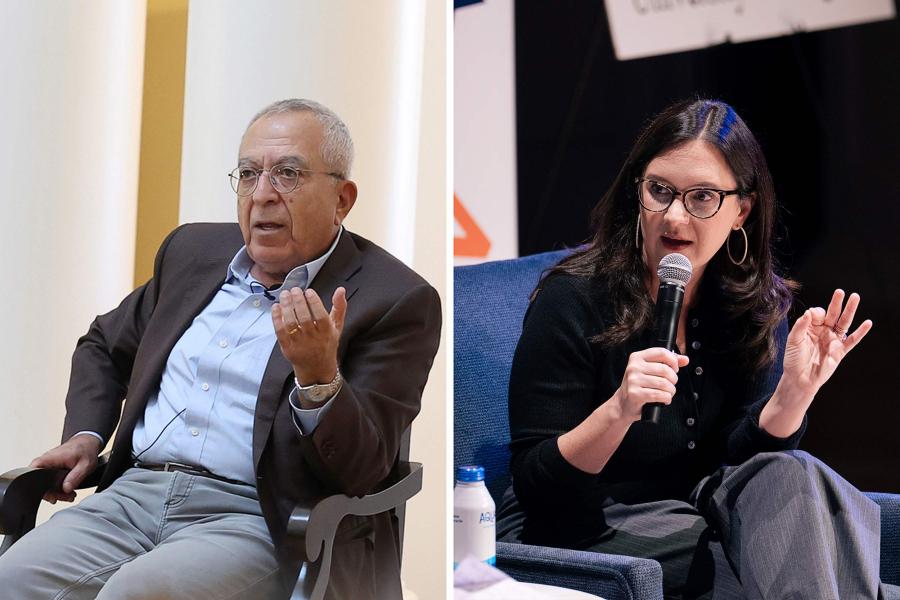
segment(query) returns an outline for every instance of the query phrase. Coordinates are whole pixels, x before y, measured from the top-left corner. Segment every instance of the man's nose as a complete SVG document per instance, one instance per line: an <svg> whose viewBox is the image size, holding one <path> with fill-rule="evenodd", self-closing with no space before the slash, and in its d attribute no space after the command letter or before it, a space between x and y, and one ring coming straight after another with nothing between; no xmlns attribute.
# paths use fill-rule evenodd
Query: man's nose
<svg viewBox="0 0 900 600"><path fill-rule="evenodd" d="M252 195L253 201L257 203L267 203L279 200L278 192L273 187L268 171L264 171L258 175L257 185Z"/></svg>

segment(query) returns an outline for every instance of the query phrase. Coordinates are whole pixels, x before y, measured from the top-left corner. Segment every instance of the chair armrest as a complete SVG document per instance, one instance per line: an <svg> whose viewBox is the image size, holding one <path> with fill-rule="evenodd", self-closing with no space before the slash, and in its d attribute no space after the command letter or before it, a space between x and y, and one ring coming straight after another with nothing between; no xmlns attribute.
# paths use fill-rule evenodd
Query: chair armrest
<svg viewBox="0 0 900 600"><path fill-rule="evenodd" d="M881 511L881 560L880 577L883 582L895 585L900 585L900 495L883 493L865 493L869 498L879 504Z"/></svg>
<svg viewBox="0 0 900 600"><path fill-rule="evenodd" d="M608 600L663 600L661 565L653 560L569 549L562 549L515 543L497 542L497 567L517 580L569 588L600 596Z"/></svg>
<svg viewBox="0 0 900 600"><path fill-rule="evenodd" d="M34 527L40 501L46 492L60 487L67 471L62 469L26 468L13 469L0 475L0 533L4 533L4 541L0 550L0 554L6 551L11 545Z"/></svg>
<svg viewBox="0 0 900 600"><path fill-rule="evenodd" d="M401 506L422 489L423 465L413 462L400 462L376 492L362 497L355 497L339 494L311 500L309 505L298 504L292 512L287 525L287 535L298 540L301 551L306 555L302 557L304 564L292 598L307 598L318 600L324 597L329 577L334 540L341 520L347 515L366 516L378 514ZM309 566L319 561L314 567Z"/></svg>
<svg viewBox="0 0 900 600"><path fill-rule="evenodd" d="M60 488L68 470L24 467L11 470L0 475L0 533L4 534L3 544L0 548L0 555L25 534L34 528L37 512L42 498L46 492ZM109 453L99 456L97 468L80 484L78 489L96 486L108 462Z"/></svg>

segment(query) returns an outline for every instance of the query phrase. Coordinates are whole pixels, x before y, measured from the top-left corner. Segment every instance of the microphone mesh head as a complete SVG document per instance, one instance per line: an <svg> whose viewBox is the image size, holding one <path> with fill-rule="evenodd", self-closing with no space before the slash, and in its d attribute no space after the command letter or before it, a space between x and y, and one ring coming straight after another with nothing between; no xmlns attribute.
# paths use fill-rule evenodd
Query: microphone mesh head
<svg viewBox="0 0 900 600"><path fill-rule="evenodd" d="M689 282L692 276L692 266L690 260L680 253L672 253L663 257L659 264L657 272L660 281L662 282L684 286Z"/></svg>

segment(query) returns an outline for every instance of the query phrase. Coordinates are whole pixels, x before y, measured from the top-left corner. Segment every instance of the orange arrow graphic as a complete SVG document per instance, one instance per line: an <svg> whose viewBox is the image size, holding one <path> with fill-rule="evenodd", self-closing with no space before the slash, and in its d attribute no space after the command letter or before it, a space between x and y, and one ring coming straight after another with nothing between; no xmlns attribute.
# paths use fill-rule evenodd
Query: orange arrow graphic
<svg viewBox="0 0 900 600"><path fill-rule="evenodd" d="M454 255L458 256L482 258L486 257L490 248L490 241L463 205L456 194L454 194L454 218L458 222L464 233L464 237L454 237Z"/></svg>

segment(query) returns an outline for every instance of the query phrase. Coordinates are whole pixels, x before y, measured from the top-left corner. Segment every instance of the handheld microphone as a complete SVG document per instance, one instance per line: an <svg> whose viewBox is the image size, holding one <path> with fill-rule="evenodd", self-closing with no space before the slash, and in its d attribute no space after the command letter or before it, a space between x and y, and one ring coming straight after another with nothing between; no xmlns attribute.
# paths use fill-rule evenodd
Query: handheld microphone
<svg viewBox="0 0 900 600"><path fill-rule="evenodd" d="M676 341L677 327L684 296L685 287L692 277L692 266L689 259L680 253L673 253L665 256L660 261L657 272L660 283L656 300L655 323L655 341L652 347L663 347L669 350L676 350ZM663 403L647 403L642 408L642 420L657 424Z"/></svg>

